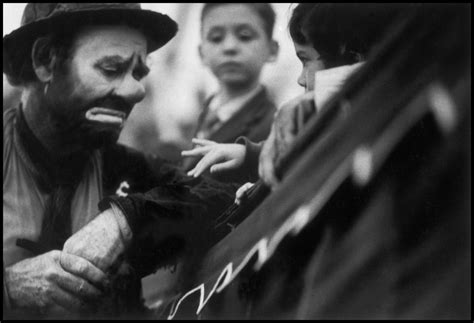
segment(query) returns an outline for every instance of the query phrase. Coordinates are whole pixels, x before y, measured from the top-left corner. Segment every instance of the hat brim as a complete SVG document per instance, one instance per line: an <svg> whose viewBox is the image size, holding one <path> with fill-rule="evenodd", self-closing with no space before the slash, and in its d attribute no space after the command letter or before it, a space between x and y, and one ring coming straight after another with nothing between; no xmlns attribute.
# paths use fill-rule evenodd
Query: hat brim
<svg viewBox="0 0 474 323"><path fill-rule="evenodd" d="M71 26L77 26L93 24L126 24L138 29L144 33L148 40L148 52L154 51L165 45L176 35L178 28L177 23L166 15L154 11L139 9L104 9L100 10L80 10L72 12L66 12L30 23L15 30L3 38L3 72L8 74L11 68L11 58L26 57L23 55L30 55L33 42L40 36Z"/></svg>

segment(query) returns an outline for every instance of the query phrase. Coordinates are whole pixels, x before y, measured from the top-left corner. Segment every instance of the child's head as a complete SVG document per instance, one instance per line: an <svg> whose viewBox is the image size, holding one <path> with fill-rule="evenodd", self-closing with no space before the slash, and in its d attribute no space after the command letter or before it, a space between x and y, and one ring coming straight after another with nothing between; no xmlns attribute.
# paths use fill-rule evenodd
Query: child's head
<svg viewBox="0 0 474 323"><path fill-rule="evenodd" d="M314 87L314 73L318 70L356 63L366 59L370 49L381 39L387 29L405 7L401 5L346 3L304 3L297 6L294 10L289 25L290 34L294 42L297 55L303 63L303 72L298 80L299 84L310 90Z"/></svg>
<svg viewBox="0 0 474 323"><path fill-rule="evenodd" d="M275 13L270 4L266 3L206 3L203 8L201 18L201 29L202 41L199 47L199 53L205 65L209 67L222 86L233 88L243 88L254 85L258 82L262 68L266 62L275 61L278 51L278 45L272 38L273 29L275 21Z"/></svg>
<svg viewBox="0 0 474 323"><path fill-rule="evenodd" d="M381 40L387 30L403 10L407 9L407 5L403 4L352 3L319 3L312 8L303 22L302 27L308 39L323 58L328 67L335 67L343 65L352 64L366 59L370 50L375 44Z"/></svg>
<svg viewBox="0 0 474 323"><path fill-rule="evenodd" d="M302 65L302 71L297 81L299 85L305 88L305 91L310 91L314 89L314 76L317 71L327 68L321 59L321 55L314 47L303 31L302 25L306 20L309 14L316 4L312 3L301 3L294 9L290 19L288 28L295 47L295 52Z"/></svg>

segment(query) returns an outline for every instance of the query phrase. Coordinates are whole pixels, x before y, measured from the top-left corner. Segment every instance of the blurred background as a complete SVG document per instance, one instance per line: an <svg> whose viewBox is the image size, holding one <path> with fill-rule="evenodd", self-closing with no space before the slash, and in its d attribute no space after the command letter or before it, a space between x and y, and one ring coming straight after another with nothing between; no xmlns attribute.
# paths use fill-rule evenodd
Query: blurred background
<svg viewBox="0 0 474 323"><path fill-rule="evenodd" d="M217 85L212 75L201 63L197 50L200 39L200 14L203 3L142 3L142 8L167 14L179 24L179 30L177 36L161 49L150 54L149 61L151 72L144 82L147 89L147 97L134 108L120 137L120 142L145 152L154 154L166 159L175 160L180 159L180 151L191 147L191 139L204 99L216 89ZM283 102L303 92L296 82L300 67L287 28L288 21L293 6L288 3L272 3L277 16L273 37L280 43L280 53L276 62L267 64L263 69L262 80L267 87L269 93L278 106ZM3 3L3 36L20 26L22 13L26 3ZM20 90L9 85L4 74L3 81L4 110L19 100Z"/></svg>

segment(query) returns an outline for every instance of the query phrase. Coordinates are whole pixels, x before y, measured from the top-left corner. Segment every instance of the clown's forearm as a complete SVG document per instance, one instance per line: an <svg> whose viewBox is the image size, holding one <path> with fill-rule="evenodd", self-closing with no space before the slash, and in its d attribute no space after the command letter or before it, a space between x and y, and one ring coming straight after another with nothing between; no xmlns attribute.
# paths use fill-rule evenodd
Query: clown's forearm
<svg viewBox="0 0 474 323"><path fill-rule="evenodd" d="M122 211L113 204L111 207L101 213L97 217L68 239L65 243L63 248L63 252L81 257L87 260L105 272L109 271L119 258L126 251L132 240L133 234Z"/></svg>
<svg viewBox="0 0 474 323"><path fill-rule="evenodd" d="M210 180L193 179L182 182L157 186L145 193L130 194L126 196L113 196L105 198L99 205L100 210L107 210L114 206L120 215L119 219L126 219L127 227L130 231L132 238L131 243L126 243L126 258L141 275L146 275L163 266L173 265L179 256L191 256L203 251L222 238L214 229L216 218L229 206L233 203L237 184L224 184Z"/></svg>

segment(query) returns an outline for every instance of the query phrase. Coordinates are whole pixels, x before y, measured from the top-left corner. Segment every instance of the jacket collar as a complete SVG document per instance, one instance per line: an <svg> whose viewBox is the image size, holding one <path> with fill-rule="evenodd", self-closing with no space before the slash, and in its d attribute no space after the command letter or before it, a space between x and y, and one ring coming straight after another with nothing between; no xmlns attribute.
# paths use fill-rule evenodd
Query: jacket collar
<svg viewBox="0 0 474 323"><path fill-rule="evenodd" d="M256 123L258 123L268 112L272 105L267 104L268 98L266 89L263 86L255 95L252 99L248 100L246 104L225 123L211 135L209 139L220 142L227 142L232 141L246 131Z"/></svg>

